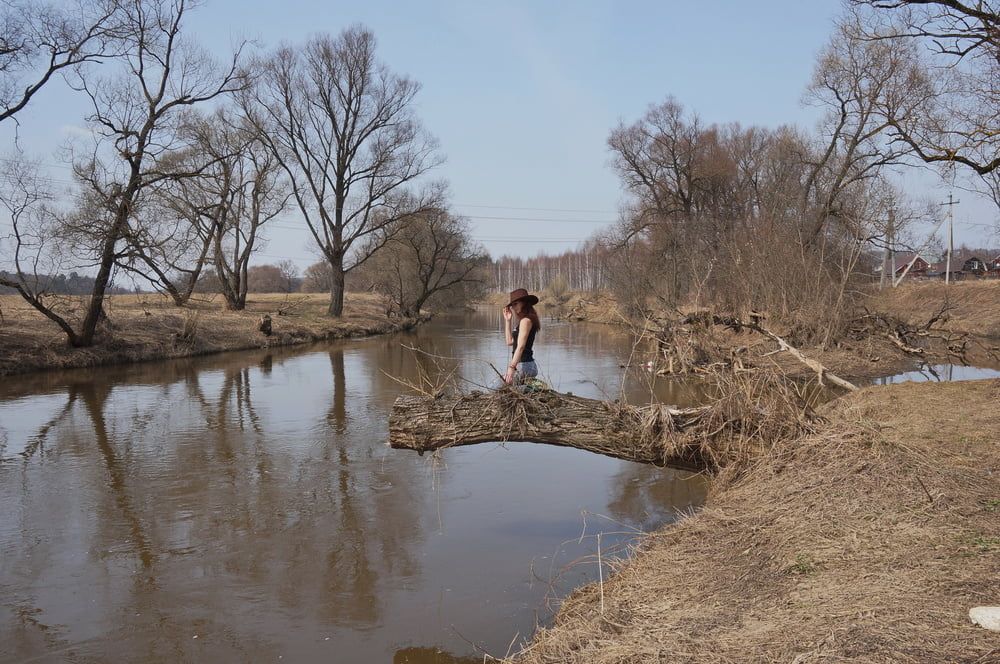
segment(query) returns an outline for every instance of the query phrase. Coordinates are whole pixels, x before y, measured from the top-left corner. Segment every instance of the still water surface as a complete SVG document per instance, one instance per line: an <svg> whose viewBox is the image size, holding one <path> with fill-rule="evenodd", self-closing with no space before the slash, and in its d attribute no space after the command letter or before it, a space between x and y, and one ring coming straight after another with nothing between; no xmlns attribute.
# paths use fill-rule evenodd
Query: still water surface
<svg viewBox="0 0 1000 664"><path fill-rule="evenodd" d="M907 382L944 382L1000 378L1000 369L992 367L978 367L953 364L924 364L920 368L910 371L876 379L875 384L886 385Z"/></svg>
<svg viewBox="0 0 1000 664"><path fill-rule="evenodd" d="M506 354L496 312L481 311L430 323L410 333L352 342L14 378L0 383L0 661L61 662L298 661L448 663L482 661L477 648L501 655L550 617L558 599L574 587L597 578L597 533L605 555L641 531L655 528L702 503L705 489L703 478L566 449L532 444L483 445L445 450L437 459L386 448L387 420L392 401L406 389L385 374L416 380L419 365L430 371L454 369L470 383L493 383L487 360L504 367ZM543 376L556 389L593 397L615 395L623 388L622 364L631 352L629 339L611 327L545 322L535 350ZM628 396L683 404L698 399L676 383L647 384L639 373L624 376ZM404 347L413 346L448 359L433 361Z"/></svg>

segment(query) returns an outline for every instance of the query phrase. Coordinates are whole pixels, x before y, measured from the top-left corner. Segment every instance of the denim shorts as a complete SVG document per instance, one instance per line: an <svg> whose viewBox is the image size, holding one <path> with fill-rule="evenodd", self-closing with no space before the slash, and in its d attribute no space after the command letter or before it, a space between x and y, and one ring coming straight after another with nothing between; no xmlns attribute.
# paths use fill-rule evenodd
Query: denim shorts
<svg viewBox="0 0 1000 664"><path fill-rule="evenodd" d="M515 382L522 382L527 378L537 377L538 373L538 368L535 361L519 362L515 375Z"/></svg>

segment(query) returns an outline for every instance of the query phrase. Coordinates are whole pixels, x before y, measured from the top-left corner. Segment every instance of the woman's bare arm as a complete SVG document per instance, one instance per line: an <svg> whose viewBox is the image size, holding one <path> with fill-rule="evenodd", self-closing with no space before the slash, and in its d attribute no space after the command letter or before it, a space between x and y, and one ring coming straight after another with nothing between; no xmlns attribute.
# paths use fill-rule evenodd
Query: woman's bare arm
<svg viewBox="0 0 1000 664"><path fill-rule="evenodd" d="M504 326L506 345L511 346L513 345L512 324L513 313L509 306L504 308L503 312L504 316Z"/></svg>

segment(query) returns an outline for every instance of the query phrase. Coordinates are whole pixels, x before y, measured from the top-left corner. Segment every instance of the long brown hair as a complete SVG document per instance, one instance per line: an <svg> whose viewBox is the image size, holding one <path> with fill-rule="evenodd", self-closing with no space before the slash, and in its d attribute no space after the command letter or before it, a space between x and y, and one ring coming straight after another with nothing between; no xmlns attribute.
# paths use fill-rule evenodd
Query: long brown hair
<svg viewBox="0 0 1000 664"><path fill-rule="evenodd" d="M519 318L528 318L532 323L532 329L538 332L541 328L540 320L533 306L525 301L521 301L522 312L519 314Z"/></svg>

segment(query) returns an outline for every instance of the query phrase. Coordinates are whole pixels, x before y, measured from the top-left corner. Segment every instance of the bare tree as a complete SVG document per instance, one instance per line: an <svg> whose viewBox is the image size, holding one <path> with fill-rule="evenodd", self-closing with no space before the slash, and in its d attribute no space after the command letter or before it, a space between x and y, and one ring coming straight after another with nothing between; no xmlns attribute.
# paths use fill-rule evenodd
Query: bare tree
<svg viewBox="0 0 1000 664"><path fill-rule="evenodd" d="M308 266L304 272L301 291L311 293L326 292L330 292L330 267L328 261L322 260Z"/></svg>
<svg viewBox="0 0 1000 664"><path fill-rule="evenodd" d="M935 94L911 44L897 41L870 41L858 39L858 25L849 17L838 25L829 43L819 56L812 81L807 91L807 101L826 110L815 146L803 158L808 170L800 201L800 212L804 219L812 219L803 232L806 242L815 245L832 218L845 216L843 201L852 188L879 177L887 167L904 164L912 148L908 144L892 140L893 118L908 121L921 113Z"/></svg>
<svg viewBox="0 0 1000 664"><path fill-rule="evenodd" d="M297 288L299 280L299 272L298 268L293 261L286 259L278 262L277 266L280 276L280 292L287 294L294 292Z"/></svg>
<svg viewBox="0 0 1000 664"><path fill-rule="evenodd" d="M422 308L433 297L467 283L485 283L485 269L489 259L485 252L472 241L465 220L451 215L445 209L415 214L373 260L370 269L376 289L390 296L400 313L405 316L419 315Z"/></svg>
<svg viewBox="0 0 1000 664"><path fill-rule="evenodd" d="M925 162L943 165L962 164L981 176L1000 168L1000 8L995 0L964 1L959 0L851 0L857 10L857 20L862 27L861 38L870 41L910 42L924 47L920 64L929 72L933 72L935 95L922 114L906 117L889 116L894 136L911 147L916 155Z"/></svg>
<svg viewBox="0 0 1000 664"><path fill-rule="evenodd" d="M96 140L86 157L74 160L74 175L81 184L78 213L63 220L61 230L66 245L85 255L87 264L96 268L94 287L81 320L77 324L50 308L42 312L60 324L73 346L89 346L93 343L113 269L128 252L129 236L137 232L138 213L154 187L168 179L196 175L171 169L170 154L179 147L181 110L237 90L243 83L237 68L239 49L229 64L221 69L202 50L182 38L182 22L187 10L186 0L137 0L121 7L118 17L118 37L122 43L118 69L104 77L94 77L88 71L77 70L73 87L87 96L93 109L88 118Z"/></svg>
<svg viewBox="0 0 1000 664"><path fill-rule="evenodd" d="M243 98L244 111L250 117L290 178L293 195L310 231L331 268L330 315L341 316L343 311L345 274L365 262L388 241L402 219L438 205L437 188L416 195L407 187L441 161L435 154L436 142L426 134L412 112L412 102L420 86L410 79L394 74L376 59L374 34L362 27L352 27L336 37L317 36L300 49L283 48L262 64L257 83Z"/></svg>
<svg viewBox="0 0 1000 664"><path fill-rule="evenodd" d="M54 215L46 207L54 196L42 186L45 181L40 178L37 163L15 158L6 161L2 181L3 190L0 201L10 217L11 229L8 239L11 245L10 256L13 272L9 277L0 276L0 285L14 289L23 299L70 335L75 333L72 327L57 311L57 297L53 287L53 280L62 263L62 253L60 228Z"/></svg>
<svg viewBox="0 0 1000 664"><path fill-rule="evenodd" d="M162 255L147 256L142 252L144 261L163 284L169 281L161 266L167 266L184 277L184 301L189 296L206 262L212 263L228 308L234 310L245 309L247 289L247 272L251 257L259 247L262 228L286 209L290 194L283 174L273 155L241 117L230 108L222 107L209 116L192 116L187 119L185 131L193 144L180 158L188 165L181 170L200 172L197 176L166 180L157 192L164 220L181 218L187 226L171 233L157 235L157 243L173 247L179 256L186 257L187 267ZM167 290L173 295L175 289L168 286Z"/></svg>
<svg viewBox="0 0 1000 664"><path fill-rule="evenodd" d="M297 282L297 268L289 261L283 261L278 264L270 264L256 265L249 268L247 279L249 292L264 293L281 293L288 294L296 290Z"/></svg>
<svg viewBox="0 0 1000 664"><path fill-rule="evenodd" d="M147 281L155 290L167 293L176 306L184 306L190 298L207 261L214 238L214 228L209 224L204 223L199 202L191 198L186 184L203 178L203 174L194 177L168 178L151 187L145 198L146 202L136 208L134 221L125 237L126 246L116 259L116 265L135 277ZM172 155L172 170L183 170L189 173L196 173L205 169L203 154L195 148L182 148Z"/></svg>
<svg viewBox="0 0 1000 664"><path fill-rule="evenodd" d="M33 97L58 73L111 55L120 43L118 39L120 10L116 0L81 0L60 6L50 5L30 0L0 0L0 122L13 117L27 106Z"/></svg>

